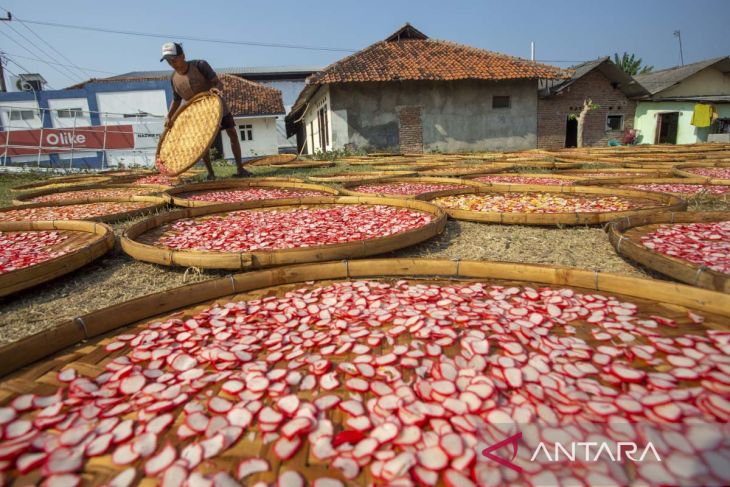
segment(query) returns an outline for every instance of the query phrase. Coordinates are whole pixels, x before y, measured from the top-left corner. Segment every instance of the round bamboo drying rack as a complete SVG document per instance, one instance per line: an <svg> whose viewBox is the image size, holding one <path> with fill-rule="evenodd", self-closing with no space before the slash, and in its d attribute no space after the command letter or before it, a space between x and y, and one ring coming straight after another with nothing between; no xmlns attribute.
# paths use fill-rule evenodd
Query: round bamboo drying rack
<svg viewBox="0 0 730 487"><path fill-rule="evenodd" d="M70 176L57 180L48 180L31 183L10 188L10 191L19 193L23 192L49 190L54 190L63 189L69 187L77 187L93 185L97 185L111 181L112 177L98 176Z"/></svg>
<svg viewBox="0 0 730 487"><path fill-rule="evenodd" d="M491 164L487 165L475 165L453 166L448 166L416 172L418 175L424 177L463 177L471 175L486 174L491 174L509 170L515 167L511 164Z"/></svg>
<svg viewBox="0 0 730 487"><path fill-rule="evenodd" d="M313 161L300 160L289 163L282 163L270 166L260 166L265 167L277 169L296 169L319 168L324 168L331 167L335 166L335 162L329 161Z"/></svg>
<svg viewBox="0 0 730 487"><path fill-rule="evenodd" d="M626 177L628 178L612 178L598 179L590 181L587 180L581 181L580 185L591 186L608 186L623 187L628 185L645 184L672 184L693 185L705 187L714 185L716 184L709 183L703 178L687 178L677 177L655 178L646 178L642 177L634 178ZM687 193L670 193L686 199L690 199L695 196ZM708 197L719 197L730 196L730 193L726 194L716 194L702 193ZM640 189L626 187L625 189L644 191ZM715 185L717 186L727 186L725 185Z"/></svg>
<svg viewBox="0 0 730 487"><path fill-rule="evenodd" d="M114 247L115 237L112 229L105 224L85 221L38 221L0 222L0 232L14 232L57 231L70 234L70 238L50 250L56 251L61 250L70 250L66 254L32 266L0 274L0 297L5 296L32 287L73 271L104 255Z"/></svg>
<svg viewBox="0 0 730 487"><path fill-rule="evenodd" d="M570 182L580 181L581 177L552 173L498 173L494 174L482 174L465 176L465 179L476 181L481 177L497 176L498 177L504 176L509 177L543 178L547 178L560 180L564 180L567 184L571 184ZM513 184L514 183L496 181L492 182L486 181L477 181L482 184L495 185Z"/></svg>
<svg viewBox="0 0 730 487"><path fill-rule="evenodd" d="M419 243L441 233L447 221L445 212L436 206L423 201L370 197L322 197L270 200L220 204L194 208L187 208L153 216L128 228L121 238L122 249L133 258L148 262L170 266L175 265L190 267L226 269L251 269L288 264L364 257L388 252ZM180 251L140 242L138 238L149 231L176 220L201 217L241 210L260 210L272 208L284 209L302 205L321 206L336 204L388 205L430 213L434 217L431 222L419 228L389 236L346 243L268 251L232 252Z"/></svg>
<svg viewBox="0 0 730 487"><path fill-rule="evenodd" d="M671 175L671 169L667 170L639 168L608 168L600 169L581 169L560 171L561 174L576 176L585 181L589 181L627 177L658 177ZM592 176L592 174L602 174L599 176Z"/></svg>
<svg viewBox="0 0 730 487"><path fill-rule="evenodd" d="M105 176L115 177L119 177L134 176L142 177L150 175L155 174L155 171L150 170L146 169L109 169L107 170L99 171L97 174Z"/></svg>
<svg viewBox="0 0 730 487"><path fill-rule="evenodd" d="M641 237L655 230L663 224L717 222L730 220L730 212L682 212L680 213L662 213L622 219L611 223L607 229L609 239L619 255L626 257L662 274L691 285L726 293L730 293L730 274L725 274L685 260L673 257L656 252L644 246L641 242Z"/></svg>
<svg viewBox="0 0 730 487"><path fill-rule="evenodd" d="M170 186L156 185L113 184L115 185L96 185L68 187L61 190L53 189L25 193L15 196L12 202L16 205L33 202L32 200L36 198L52 194L62 194L69 193L68 198L60 201L81 203L98 200L100 197L74 197L73 192L92 190L131 189L139 189L146 192L134 196L154 195L162 192L170 188Z"/></svg>
<svg viewBox="0 0 730 487"><path fill-rule="evenodd" d="M182 207L194 207L209 206L218 202L195 200L181 196L187 193L222 190L241 190L251 188L278 188L283 189L319 191L330 195L337 196L340 192L336 189L328 186L312 184L295 181L285 181L246 179L244 180L228 180L205 182L187 185L174 188L167 190L163 195L167 202Z"/></svg>
<svg viewBox="0 0 730 487"><path fill-rule="evenodd" d="M307 176L306 179L314 182L337 183L343 183L357 181L357 182L377 180L380 179L394 177L403 177L416 174L416 171L366 171L362 172L340 173L325 175Z"/></svg>
<svg viewBox="0 0 730 487"><path fill-rule="evenodd" d="M730 163L718 162L713 163L709 162L704 162L700 163L689 163L676 165L673 170L674 174L681 177L694 178L701 178L712 184L717 184L730 185L730 179L722 178L717 178L709 176L705 176L688 171L686 169L697 168L730 168Z"/></svg>
<svg viewBox="0 0 730 487"><path fill-rule="evenodd" d="M200 160L212 144L220 130L220 126L223 114L223 102L220 97L209 92L202 92L193 97L171 118L172 125L164 130L160 137L155 158L159 170L167 176L176 176L183 173Z"/></svg>
<svg viewBox="0 0 730 487"><path fill-rule="evenodd" d="M292 163L298 159L298 156L295 154L278 154L276 155L270 155L258 157L246 162L246 165L255 166L275 166L281 164L288 164Z"/></svg>
<svg viewBox="0 0 730 487"><path fill-rule="evenodd" d="M404 178L399 177L395 178L387 178L364 182L350 182L342 184L341 193L350 196L358 196L371 197L375 196L389 198L410 199L414 199L419 195L396 195L381 193L370 193L360 192L350 189L366 184L399 183L421 183L444 184L451 184L455 186L463 186L479 188L490 185L465 179L430 177L406 177Z"/></svg>
<svg viewBox="0 0 730 487"><path fill-rule="evenodd" d="M141 202L145 202L149 204L141 208L134 209L124 212L104 215L86 218L74 218L74 220L87 220L108 223L112 223L139 216L155 211L160 210L166 206L165 200L161 197L145 196L133 196L125 198L102 198L79 203L69 202L54 202L26 203L18 205L5 207L0 207L0 217L3 213L30 208L59 207L81 204L90 204L108 202L124 203Z"/></svg>
<svg viewBox="0 0 730 487"><path fill-rule="evenodd" d="M378 171L400 171L413 172L442 167L449 165L450 164L446 162L432 163L424 162L426 163L396 164L385 164L376 166Z"/></svg>
<svg viewBox="0 0 730 487"><path fill-rule="evenodd" d="M524 193L554 193L580 195L619 196L629 198L654 201L656 205L643 208L614 212L535 213L524 213L514 212L510 213L484 212L458 209L444 208L448 215L454 219L488 223L535 225L587 225L600 224L624 217L656 213L662 211L684 211L687 206L687 202L675 196L658 193L623 190L608 188L581 186L510 185L492 185L494 186L473 190L450 190L420 195L418 199L430 201L440 197L465 194Z"/></svg>
<svg viewBox="0 0 730 487"><path fill-rule="evenodd" d="M304 287L310 288L351 279L381 280L388 282L404 279L411 283L466 284L476 282L508 286L569 288L584 294L602 293L636 304L643 316L655 314L670 317L676 321L681 329L700 335L708 330L727 330L730 325L730 296L724 294L677 284L569 268L499 262L419 259L378 259L310 264L237 274L142 297L86 314L12 344L0 348L0 396L5 404L23 393L46 397L65 385L58 380L58 372L66 368L74 368L80 377L94 378L103 373L111 362L130 353L128 346L112 352L105 349L121 334L136 334L148 328L150 322L191 317L216 304L257 299L267 296L281 297L287 291ZM309 484L318 477L336 477L346 485L365 485L370 477L366 472L348 482L343 480L339 471L325 463L308 461L311 452L307 443L288 461L276 461L269 445L262 443L259 434L249 435L256 428L250 425L240 440L224 453L206 461L211 472L226 471L233 475L239 461L251 457L265 458L270 461L272 471L246 478L246 486L260 480L272 485L281 472L292 468L304 476ZM108 454L85 462L82 468L83 480L97 484L108 484L113 477L128 467L115 465ZM173 410L174 425L163 434L158 442L160 448L169 442L179 449L182 445L175 432L184 419L181 408ZM692 323L688 317L688 311L701 314L707 319L701 324ZM659 336L676 335L675 327L658 327ZM131 465L137 470L135 480L139 482L145 459ZM33 484L37 482L39 473L35 472L20 478ZM332 419L338 430L347 416L338 414ZM125 413L125 418L137 419L138 408ZM344 387L330 393L347 398ZM346 354L340 360L352 360L354 354ZM154 482L150 479L141 480L141 486ZM381 348L373 348L373 353L384 353ZM590 347L600 344L589 340Z"/></svg>

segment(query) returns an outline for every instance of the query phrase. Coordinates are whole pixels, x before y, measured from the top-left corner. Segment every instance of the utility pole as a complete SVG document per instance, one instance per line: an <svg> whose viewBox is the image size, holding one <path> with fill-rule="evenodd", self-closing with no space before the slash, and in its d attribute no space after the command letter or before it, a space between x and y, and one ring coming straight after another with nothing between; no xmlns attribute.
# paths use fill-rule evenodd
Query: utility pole
<svg viewBox="0 0 730 487"><path fill-rule="evenodd" d="M0 92L6 92L7 90L5 81L5 77L4 70L5 60L4 53L0 52ZM10 11L8 11L7 17L0 17L0 21L6 22L10 22L12 19L12 15Z"/></svg>
<svg viewBox="0 0 730 487"><path fill-rule="evenodd" d="M681 36L681 31L679 30L675 30L674 32L674 36L678 38L679 44L680 55L681 65L684 66L683 56L683 52Z"/></svg>

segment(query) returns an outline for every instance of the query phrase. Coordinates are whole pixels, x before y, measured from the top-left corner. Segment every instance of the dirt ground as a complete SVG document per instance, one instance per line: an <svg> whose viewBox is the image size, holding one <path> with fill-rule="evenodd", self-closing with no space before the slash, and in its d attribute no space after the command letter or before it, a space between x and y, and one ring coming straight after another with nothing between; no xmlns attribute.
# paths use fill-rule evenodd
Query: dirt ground
<svg viewBox="0 0 730 487"><path fill-rule="evenodd" d="M70 274L31 289L0 299L0 346L52 327L70 318L147 294L228 274L228 271L216 271L165 267L136 261L125 255L117 244L116 248L108 255ZM443 234L418 245L385 255L391 257L455 258L465 260L478 259L527 263L563 265L640 277L662 277L620 258L613 249L601 227L577 227L559 228L470 223L450 220ZM5 206L12 199L6 188L38 179L26 175L20 177L0 174L0 201ZM692 210L719 210L730 211L730 202L705 201L692 205ZM138 219L113 225L118 236ZM285 175L302 176L303 172L291 171ZM335 172L333 169L321 169L317 173ZM230 170L226 168L218 172L222 175ZM269 175L261 170L259 175Z"/></svg>

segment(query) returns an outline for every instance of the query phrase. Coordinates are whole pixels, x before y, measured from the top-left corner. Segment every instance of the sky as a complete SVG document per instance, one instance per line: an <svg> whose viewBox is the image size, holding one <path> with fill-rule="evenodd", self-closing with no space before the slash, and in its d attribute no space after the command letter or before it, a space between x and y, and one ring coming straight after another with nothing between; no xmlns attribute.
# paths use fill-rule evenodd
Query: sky
<svg viewBox="0 0 730 487"><path fill-rule="evenodd" d="M673 31L680 30L685 64L713 57L730 55L730 0L584 0L438 1L432 0L246 1L129 0L116 1L0 0L0 15L11 11L15 20L0 23L0 48L8 57L7 72L41 72L52 89L59 89L91 77L103 77L132 71L166 69L159 61L161 44L168 40L179 40L179 36L245 42L326 48L322 50L218 43L195 40L182 40L188 58L206 59L213 67L306 65L325 66L349 54L346 50L358 50L383 39L408 21L431 38L447 40L530 59L530 41L535 42L537 60L564 67L618 52L633 53L659 70L680 64L679 42ZM115 34L36 24L30 21L73 25L159 35L154 37ZM48 63L72 64L83 69L68 68Z"/></svg>

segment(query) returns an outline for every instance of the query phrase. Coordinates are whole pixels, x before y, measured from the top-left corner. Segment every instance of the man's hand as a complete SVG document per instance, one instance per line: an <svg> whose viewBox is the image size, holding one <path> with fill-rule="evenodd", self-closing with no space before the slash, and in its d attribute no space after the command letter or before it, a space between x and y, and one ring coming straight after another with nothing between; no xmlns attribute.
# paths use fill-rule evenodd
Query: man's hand
<svg viewBox="0 0 730 487"><path fill-rule="evenodd" d="M217 88L211 88L210 91L211 94L221 97L223 96L223 94L221 90Z"/></svg>
<svg viewBox="0 0 730 487"><path fill-rule="evenodd" d="M168 117L166 117L164 123L164 128L167 129L171 128L173 124L172 120Z"/></svg>

